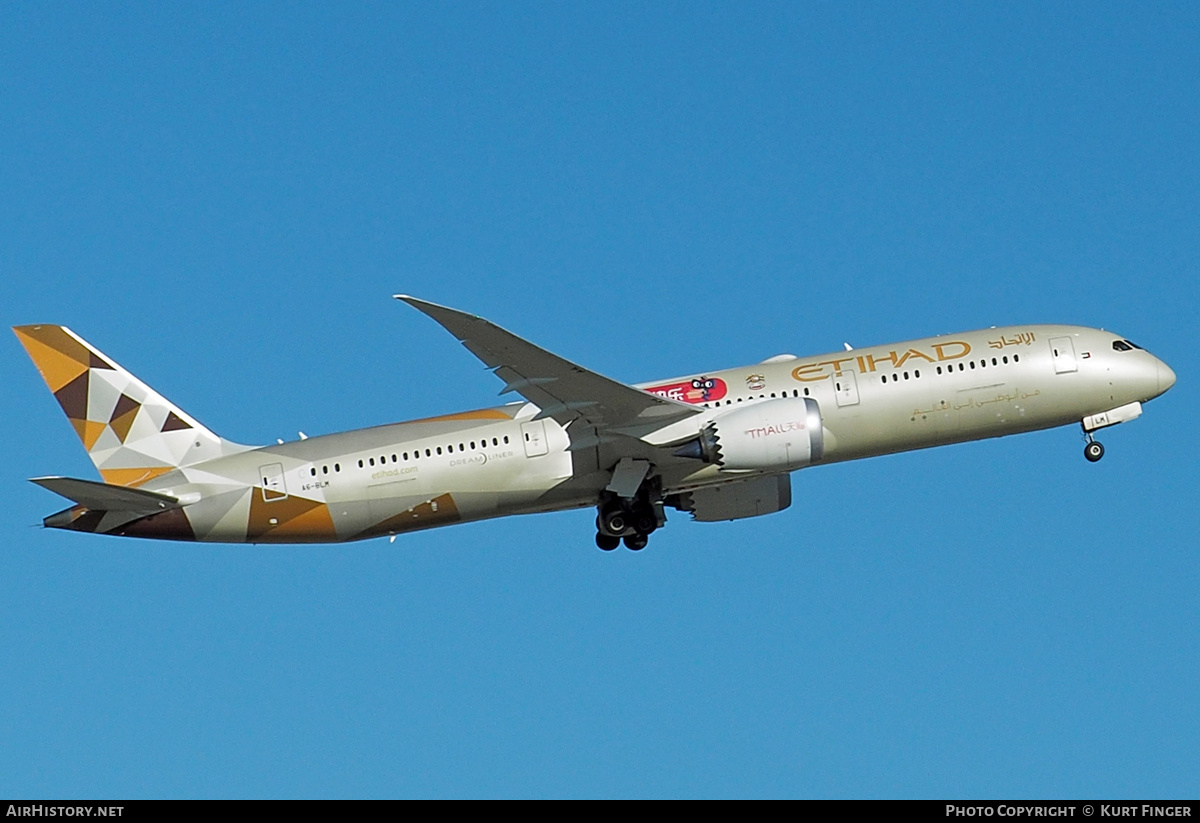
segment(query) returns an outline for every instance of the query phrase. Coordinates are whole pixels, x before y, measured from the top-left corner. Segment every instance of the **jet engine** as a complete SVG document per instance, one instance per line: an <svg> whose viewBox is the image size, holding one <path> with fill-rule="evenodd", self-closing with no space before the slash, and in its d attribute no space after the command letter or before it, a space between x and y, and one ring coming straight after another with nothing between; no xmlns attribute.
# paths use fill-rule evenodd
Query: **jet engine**
<svg viewBox="0 0 1200 823"><path fill-rule="evenodd" d="M824 446L822 420L818 404L813 398L799 398L779 398L753 402L742 407L724 412L711 421L696 438L675 451L676 455L704 460L730 472L799 469L823 458Z"/></svg>

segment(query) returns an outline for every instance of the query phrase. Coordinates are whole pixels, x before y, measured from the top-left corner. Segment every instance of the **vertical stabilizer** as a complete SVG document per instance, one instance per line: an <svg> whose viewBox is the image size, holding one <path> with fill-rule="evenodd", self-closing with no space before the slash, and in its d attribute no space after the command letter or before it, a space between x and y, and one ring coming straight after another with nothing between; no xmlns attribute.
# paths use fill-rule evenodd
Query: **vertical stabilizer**
<svg viewBox="0 0 1200 823"><path fill-rule="evenodd" d="M63 410L106 483L123 486L138 486L174 469L245 449L222 439L66 328L54 325L26 325L13 329Z"/></svg>

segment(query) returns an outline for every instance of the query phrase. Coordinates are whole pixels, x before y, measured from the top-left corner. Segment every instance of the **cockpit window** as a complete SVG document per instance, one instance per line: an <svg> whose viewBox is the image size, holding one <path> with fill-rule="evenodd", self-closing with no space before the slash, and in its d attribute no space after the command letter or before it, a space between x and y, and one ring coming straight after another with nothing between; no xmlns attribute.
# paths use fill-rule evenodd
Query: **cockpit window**
<svg viewBox="0 0 1200 823"><path fill-rule="evenodd" d="M1114 340L1111 347L1116 351L1129 351L1133 349L1133 346L1122 340Z"/></svg>
<svg viewBox="0 0 1200 823"><path fill-rule="evenodd" d="M1125 343L1136 349L1142 350L1144 348L1133 342L1128 340L1124 340Z"/></svg>

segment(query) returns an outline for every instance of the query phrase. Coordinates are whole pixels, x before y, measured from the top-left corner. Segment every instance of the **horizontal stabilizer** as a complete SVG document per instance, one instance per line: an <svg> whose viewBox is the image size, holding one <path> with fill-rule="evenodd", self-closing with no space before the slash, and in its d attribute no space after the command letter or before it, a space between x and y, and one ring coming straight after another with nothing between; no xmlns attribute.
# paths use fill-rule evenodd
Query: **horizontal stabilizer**
<svg viewBox="0 0 1200 823"><path fill-rule="evenodd" d="M63 477L39 477L30 481L91 510L128 512L147 515L181 507L177 498L162 494L88 480Z"/></svg>

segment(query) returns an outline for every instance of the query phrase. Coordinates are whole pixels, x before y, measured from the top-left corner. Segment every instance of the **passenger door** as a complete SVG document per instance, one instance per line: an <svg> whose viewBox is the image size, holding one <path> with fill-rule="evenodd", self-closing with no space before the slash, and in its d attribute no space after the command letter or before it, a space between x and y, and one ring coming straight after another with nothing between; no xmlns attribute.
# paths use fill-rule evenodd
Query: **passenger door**
<svg viewBox="0 0 1200 823"><path fill-rule="evenodd" d="M1072 339L1068 337L1050 338L1049 343L1051 349L1056 374L1068 373L1077 371L1077 362Z"/></svg>
<svg viewBox="0 0 1200 823"><path fill-rule="evenodd" d="M835 396L838 407L854 405L859 403L859 394L856 379L856 372L847 370L843 372L834 374L832 378L835 386Z"/></svg>
<svg viewBox="0 0 1200 823"><path fill-rule="evenodd" d="M276 463L261 466L259 475L262 482L262 494L264 502L286 499L288 495L284 479L284 472L281 464Z"/></svg>

